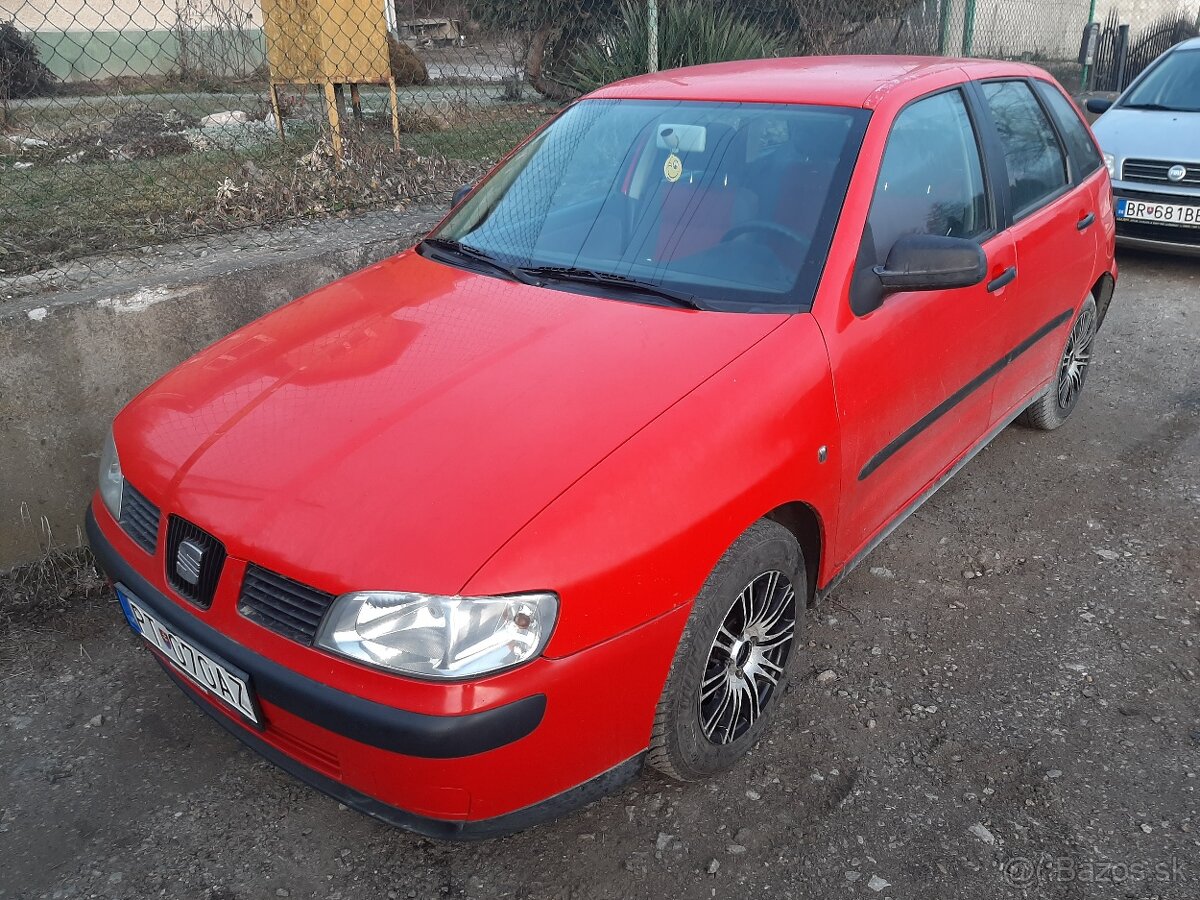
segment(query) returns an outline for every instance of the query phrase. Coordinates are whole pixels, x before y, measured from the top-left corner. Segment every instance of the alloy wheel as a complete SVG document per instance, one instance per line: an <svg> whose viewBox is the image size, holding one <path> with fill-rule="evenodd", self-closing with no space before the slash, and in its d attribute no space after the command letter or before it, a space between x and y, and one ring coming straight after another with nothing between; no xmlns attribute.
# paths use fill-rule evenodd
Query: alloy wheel
<svg viewBox="0 0 1200 900"><path fill-rule="evenodd" d="M1071 409L1082 389L1091 358L1092 348L1097 326L1095 309L1089 305L1082 312L1072 328L1060 365L1057 387L1057 399L1059 408L1065 410Z"/></svg>
<svg viewBox="0 0 1200 900"><path fill-rule="evenodd" d="M711 645L699 691L699 711L702 734L712 744L730 744L748 731L766 709L782 674L795 637L796 597L792 582L780 571L769 571L758 575L742 589L728 612Z"/></svg>

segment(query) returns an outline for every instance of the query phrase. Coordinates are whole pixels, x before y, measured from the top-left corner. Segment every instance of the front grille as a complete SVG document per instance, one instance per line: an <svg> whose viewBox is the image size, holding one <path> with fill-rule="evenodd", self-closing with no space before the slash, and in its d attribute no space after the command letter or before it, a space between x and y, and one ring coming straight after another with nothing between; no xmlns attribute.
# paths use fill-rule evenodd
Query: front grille
<svg viewBox="0 0 1200 900"><path fill-rule="evenodd" d="M238 606L239 611L249 619L292 640L308 645L312 644L321 621L333 600L334 596L254 565L247 565Z"/></svg>
<svg viewBox="0 0 1200 900"><path fill-rule="evenodd" d="M156 550L160 513L159 509L127 481L123 481L119 522L122 528L136 544L152 556Z"/></svg>
<svg viewBox="0 0 1200 900"><path fill-rule="evenodd" d="M1200 186L1200 163L1187 164L1174 162L1139 159L1128 159L1122 165L1122 176L1124 180L1164 184L1175 184ZM1186 173L1181 181L1171 181L1167 172L1175 165L1185 165Z"/></svg>
<svg viewBox="0 0 1200 900"><path fill-rule="evenodd" d="M211 605L226 557L226 551L222 543L214 537L191 523L173 514L169 517L165 561L166 572L169 583L178 594L201 608L207 609ZM185 552L181 558L180 549L185 541L199 550L200 556L195 572L195 584L183 576L188 561L194 561L194 554Z"/></svg>

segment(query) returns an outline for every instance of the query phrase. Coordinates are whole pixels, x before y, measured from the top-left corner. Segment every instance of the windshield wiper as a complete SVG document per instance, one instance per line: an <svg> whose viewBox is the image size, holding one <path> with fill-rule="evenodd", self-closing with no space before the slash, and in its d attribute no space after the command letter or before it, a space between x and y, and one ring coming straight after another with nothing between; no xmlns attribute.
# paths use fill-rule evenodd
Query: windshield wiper
<svg viewBox="0 0 1200 900"><path fill-rule="evenodd" d="M1128 103L1122 104L1122 108L1161 111L1186 112L1195 112L1200 110L1173 106L1153 102L1151 103Z"/></svg>
<svg viewBox="0 0 1200 900"><path fill-rule="evenodd" d="M486 252L464 244L456 240L436 237L423 240L421 246L427 246L436 251L463 259L467 259L487 267L510 280L525 284L538 285L537 281L524 274L521 270L508 267Z"/></svg>
<svg viewBox="0 0 1200 900"><path fill-rule="evenodd" d="M599 272L581 267L559 266L541 266L522 269L524 273L546 279L582 283L659 298L681 307L697 310L708 310L709 308L701 304L693 295L673 290L618 274Z"/></svg>

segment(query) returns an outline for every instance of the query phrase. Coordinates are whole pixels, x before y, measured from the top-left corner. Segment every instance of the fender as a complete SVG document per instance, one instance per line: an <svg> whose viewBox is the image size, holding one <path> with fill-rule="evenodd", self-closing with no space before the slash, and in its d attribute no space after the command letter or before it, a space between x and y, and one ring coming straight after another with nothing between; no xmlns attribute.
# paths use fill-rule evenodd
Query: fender
<svg viewBox="0 0 1200 900"><path fill-rule="evenodd" d="M840 487L839 434L827 353L817 325L809 314L797 314L679 401L595 467L509 540L466 584L465 595L501 593L552 584L561 597L560 623L545 652L548 657L567 656L691 602L721 555L750 524L783 504L800 500L814 509L825 530L831 530Z"/></svg>

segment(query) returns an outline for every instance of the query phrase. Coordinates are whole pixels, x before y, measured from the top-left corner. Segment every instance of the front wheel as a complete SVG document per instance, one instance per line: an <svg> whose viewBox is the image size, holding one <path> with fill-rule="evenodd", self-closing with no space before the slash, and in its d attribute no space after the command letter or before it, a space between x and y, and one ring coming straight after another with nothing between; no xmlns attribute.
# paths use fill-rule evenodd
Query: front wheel
<svg viewBox="0 0 1200 900"><path fill-rule="evenodd" d="M1083 304L1070 332L1059 363L1054 383L1025 410L1021 417L1021 422L1029 427L1041 430L1054 430L1064 423L1076 406L1083 389L1091 360L1098 322L1097 309L1093 298L1089 295Z"/></svg>
<svg viewBox="0 0 1200 900"><path fill-rule="evenodd" d="M807 585L804 558L792 533L776 522L760 519L727 550L703 586L686 625L657 710L648 761L663 773L683 781L701 780L731 767L758 739L768 725L785 685L805 606L796 593Z"/></svg>

